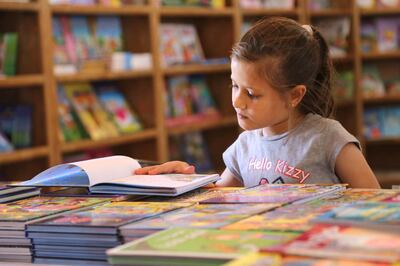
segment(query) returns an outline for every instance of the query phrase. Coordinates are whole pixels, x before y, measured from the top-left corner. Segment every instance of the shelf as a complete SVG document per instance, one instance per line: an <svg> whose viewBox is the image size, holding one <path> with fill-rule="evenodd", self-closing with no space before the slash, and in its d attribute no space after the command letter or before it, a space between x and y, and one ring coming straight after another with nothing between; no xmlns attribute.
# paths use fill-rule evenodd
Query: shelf
<svg viewBox="0 0 400 266"><path fill-rule="evenodd" d="M299 10L293 9L276 9L256 8L241 8L240 11L244 16L275 16L277 15L291 17L295 17L299 16Z"/></svg>
<svg viewBox="0 0 400 266"><path fill-rule="evenodd" d="M400 95L395 95L393 96L386 96L370 98L366 98L363 100L365 105L371 104L375 105L378 104L395 103L399 103L400 105Z"/></svg>
<svg viewBox="0 0 400 266"><path fill-rule="evenodd" d="M168 128L167 130L169 135L178 135L188 133L188 132L201 131L213 128L219 128L221 127L237 125L237 119L235 115L233 115L233 116L207 120L198 123L186 125L178 126L172 128Z"/></svg>
<svg viewBox="0 0 400 266"><path fill-rule="evenodd" d="M328 9L320 10L310 11L310 15L313 17L336 17L351 16L352 14L352 10L347 9L333 8L332 9Z"/></svg>
<svg viewBox="0 0 400 266"><path fill-rule="evenodd" d="M6 77L0 77L0 89L3 88L23 87L28 86L32 86L43 85L44 81L44 79L43 75L16 75L18 76Z"/></svg>
<svg viewBox="0 0 400 266"><path fill-rule="evenodd" d="M51 8L52 13L57 14L104 14L115 15L113 14L120 15L146 15L151 13L151 8L147 6L126 6L116 7L96 5L86 5L88 6L80 5L52 5Z"/></svg>
<svg viewBox="0 0 400 266"><path fill-rule="evenodd" d="M124 135L118 137L110 138L102 140L85 140L77 141L69 143L63 143L61 148L63 152L74 152L86 150L119 145L123 144L127 144L131 142L136 142L147 139L156 138L157 134L156 129L150 129L146 130L140 131L136 133Z"/></svg>
<svg viewBox="0 0 400 266"><path fill-rule="evenodd" d="M361 16L374 16L391 15L398 15L400 12L400 8L374 8L372 9L361 9L360 12Z"/></svg>
<svg viewBox="0 0 400 266"><path fill-rule="evenodd" d="M187 65L171 66L170 67L163 69L164 76L165 75L171 75L196 74L208 74L206 73L229 72L230 70L230 64L209 65L197 64L189 64L191 65Z"/></svg>
<svg viewBox="0 0 400 266"><path fill-rule="evenodd" d="M153 74L152 70L137 70L135 71L129 71L98 73L80 73L72 75L60 75L56 76L57 83L58 82L71 82L86 81L109 80L126 79L146 77L151 77Z"/></svg>
<svg viewBox="0 0 400 266"><path fill-rule="evenodd" d="M377 139L366 139L366 144L369 145L389 145L396 144L396 145L400 144L400 136L396 137L384 137Z"/></svg>
<svg viewBox="0 0 400 266"><path fill-rule="evenodd" d="M400 59L400 51L394 51L392 52L381 52L367 53L363 53L362 55L362 59L365 60L378 60L383 59L381 60L388 59Z"/></svg>
<svg viewBox="0 0 400 266"><path fill-rule="evenodd" d="M29 160L37 158L49 156L49 148L46 146L42 147L28 148L25 149L17 150L9 152L1 153L0 154L0 165L7 163L11 163L16 162Z"/></svg>
<svg viewBox="0 0 400 266"><path fill-rule="evenodd" d="M159 14L163 16L177 16L182 17L203 16L209 17L211 16L215 16L219 17L224 16L232 16L233 14L233 9L231 8L224 8L216 9L201 7L162 7L158 9Z"/></svg>
<svg viewBox="0 0 400 266"><path fill-rule="evenodd" d="M24 3L6 2L0 2L0 10L19 11L28 11L35 12L39 10L39 5L36 3Z"/></svg>

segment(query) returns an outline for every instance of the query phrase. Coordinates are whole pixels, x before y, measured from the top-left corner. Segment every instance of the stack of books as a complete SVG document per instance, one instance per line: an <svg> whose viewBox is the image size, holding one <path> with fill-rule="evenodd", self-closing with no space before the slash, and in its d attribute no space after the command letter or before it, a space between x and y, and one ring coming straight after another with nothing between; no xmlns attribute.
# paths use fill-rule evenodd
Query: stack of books
<svg viewBox="0 0 400 266"><path fill-rule="evenodd" d="M26 225L31 222L38 221L39 219L60 213L77 209L106 201L108 199L102 198L85 198L75 197L71 198L59 197L34 197L30 198L4 204L0 204L0 211L1 215L0 220L0 261L7 261L31 262L32 258L31 245L31 241L26 235Z"/></svg>
<svg viewBox="0 0 400 266"><path fill-rule="evenodd" d="M28 236L34 243L33 247L35 252L36 262L49 263L66 263L70 264L77 263L82 264L100 262L105 262L107 258L105 254L106 249L122 244L119 229L121 225L155 215L178 208L191 205L187 203L124 202L111 202L68 214L64 214L37 222L29 224L27 227Z"/></svg>

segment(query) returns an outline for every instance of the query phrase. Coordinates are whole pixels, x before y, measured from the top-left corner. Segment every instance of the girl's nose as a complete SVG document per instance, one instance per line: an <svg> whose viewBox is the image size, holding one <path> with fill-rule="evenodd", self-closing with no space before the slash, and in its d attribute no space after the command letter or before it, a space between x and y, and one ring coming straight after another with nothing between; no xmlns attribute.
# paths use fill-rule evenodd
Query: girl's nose
<svg viewBox="0 0 400 266"><path fill-rule="evenodd" d="M243 109L246 107L245 100L244 102L243 98L240 93L237 93L232 96L233 107L239 109Z"/></svg>

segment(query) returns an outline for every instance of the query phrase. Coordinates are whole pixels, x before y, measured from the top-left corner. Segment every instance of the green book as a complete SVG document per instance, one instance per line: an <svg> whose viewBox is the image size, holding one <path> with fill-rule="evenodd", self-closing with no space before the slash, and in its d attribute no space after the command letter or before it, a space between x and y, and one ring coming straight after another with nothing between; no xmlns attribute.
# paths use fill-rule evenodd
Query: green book
<svg viewBox="0 0 400 266"><path fill-rule="evenodd" d="M212 264L216 261L225 262L229 260L237 258L246 253L259 250L260 248L277 246L295 237L298 234L283 232L263 232L255 231L251 232L245 231L236 231L208 229L180 228L172 228L151 235L115 248L108 250L109 262L113 264L121 262L122 257L125 262L129 258L136 261L139 258L144 265L155 265L161 262L163 257L166 264L172 259L176 260L181 258L180 265L189 265L195 260L199 262Z"/></svg>
<svg viewBox="0 0 400 266"><path fill-rule="evenodd" d="M17 52L18 38L17 33L6 33L2 36L3 38L4 51L3 66L3 74L7 76L12 76L16 74L16 68Z"/></svg>

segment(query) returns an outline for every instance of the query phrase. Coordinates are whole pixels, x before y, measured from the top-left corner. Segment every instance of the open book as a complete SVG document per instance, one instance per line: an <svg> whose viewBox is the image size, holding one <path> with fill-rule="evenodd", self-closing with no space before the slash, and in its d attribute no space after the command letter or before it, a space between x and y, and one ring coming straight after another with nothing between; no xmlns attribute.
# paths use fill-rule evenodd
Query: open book
<svg viewBox="0 0 400 266"><path fill-rule="evenodd" d="M173 196L179 195L218 180L219 174L205 175L193 174L189 175L185 174L140 175L134 175L133 171L141 167L138 161L126 156L111 156L102 158L88 160L58 165L50 168L42 172L30 180L15 184L12 186L26 186L49 187L53 186L70 187L87 187L91 193L122 194L135 194L150 195Z"/></svg>

